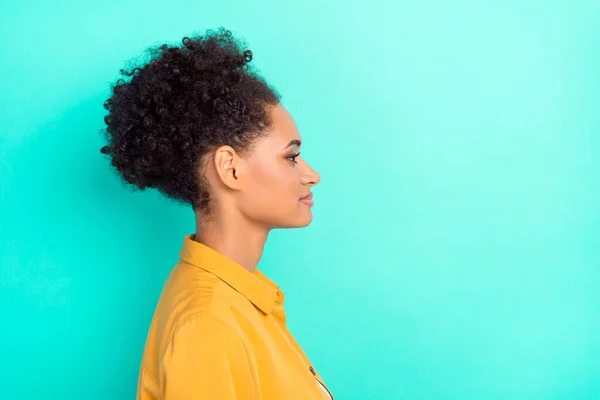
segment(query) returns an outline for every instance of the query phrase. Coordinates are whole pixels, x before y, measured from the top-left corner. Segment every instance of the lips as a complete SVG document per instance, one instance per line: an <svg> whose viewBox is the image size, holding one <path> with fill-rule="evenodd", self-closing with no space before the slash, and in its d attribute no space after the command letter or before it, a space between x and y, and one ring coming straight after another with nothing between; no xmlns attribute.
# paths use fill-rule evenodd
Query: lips
<svg viewBox="0 0 600 400"><path fill-rule="evenodd" d="M301 198L300 197L300 202L302 202L310 206L314 205L313 195L314 194L310 193L309 194Z"/></svg>

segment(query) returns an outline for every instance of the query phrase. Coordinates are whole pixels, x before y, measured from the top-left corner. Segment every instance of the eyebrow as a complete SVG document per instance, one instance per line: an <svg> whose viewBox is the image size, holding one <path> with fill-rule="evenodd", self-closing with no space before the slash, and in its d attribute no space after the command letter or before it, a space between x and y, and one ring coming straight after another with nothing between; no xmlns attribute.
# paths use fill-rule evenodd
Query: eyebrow
<svg viewBox="0 0 600 400"><path fill-rule="evenodd" d="M297 139L294 139L293 141L292 139L286 147L287 148L292 146L296 146L300 147L301 145L301 141Z"/></svg>

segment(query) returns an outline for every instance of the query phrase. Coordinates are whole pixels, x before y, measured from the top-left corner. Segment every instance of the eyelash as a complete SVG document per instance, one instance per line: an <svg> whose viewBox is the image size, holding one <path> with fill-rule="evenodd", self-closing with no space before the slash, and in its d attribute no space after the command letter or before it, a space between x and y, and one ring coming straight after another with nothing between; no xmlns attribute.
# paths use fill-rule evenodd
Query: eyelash
<svg viewBox="0 0 600 400"><path fill-rule="evenodd" d="M298 162L294 159L296 158L301 154L299 153L296 154L288 157L286 157L292 161L292 162L296 163Z"/></svg>

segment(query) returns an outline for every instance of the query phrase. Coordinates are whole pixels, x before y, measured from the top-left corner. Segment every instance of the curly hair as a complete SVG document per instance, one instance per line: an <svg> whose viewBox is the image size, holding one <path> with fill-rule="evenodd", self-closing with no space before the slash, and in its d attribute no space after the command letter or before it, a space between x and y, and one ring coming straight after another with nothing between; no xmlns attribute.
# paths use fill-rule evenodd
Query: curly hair
<svg viewBox="0 0 600 400"><path fill-rule="evenodd" d="M124 180L140 189L156 188L168 197L179 202L191 204L194 210L210 211L210 197L208 185L202 173L206 156L221 145L229 145L242 155L249 151L254 143L273 125L267 108L280 102L280 95L247 64L252 60L252 51L243 49L243 43L233 37L231 32L221 27L215 31L209 29L205 34L182 38L182 45L170 47L166 44L148 48L151 59L146 65L127 71L121 68L120 73L132 80L118 79L111 87L111 97L104 102L104 108L110 112L104 117L107 145L101 148L101 152L110 156L112 165Z"/></svg>

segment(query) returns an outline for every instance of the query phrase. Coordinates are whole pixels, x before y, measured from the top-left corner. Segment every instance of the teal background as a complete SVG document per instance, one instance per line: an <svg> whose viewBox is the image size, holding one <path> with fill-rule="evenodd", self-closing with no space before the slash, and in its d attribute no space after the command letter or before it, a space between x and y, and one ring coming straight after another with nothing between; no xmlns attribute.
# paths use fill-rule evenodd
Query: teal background
<svg viewBox="0 0 600 400"><path fill-rule="evenodd" d="M4 399L133 399L146 332L164 280L177 258L184 235L194 230L193 213L153 192L133 192L120 183L101 156L103 103L119 70L153 44L174 43L194 32L223 25L245 38L263 75L281 92L305 139L303 154L323 178L315 193L314 223L306 229L275 231L270 237L261 267L285 292L290 328L338 399L600 399L600 3L596 1L316 1L107 1L103 2L49 1L5 2L0 7L0 325L0 397Z"/></svg>

